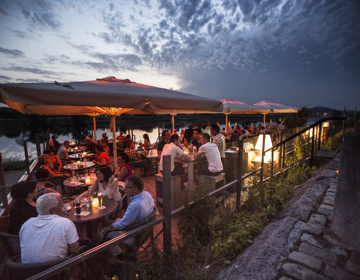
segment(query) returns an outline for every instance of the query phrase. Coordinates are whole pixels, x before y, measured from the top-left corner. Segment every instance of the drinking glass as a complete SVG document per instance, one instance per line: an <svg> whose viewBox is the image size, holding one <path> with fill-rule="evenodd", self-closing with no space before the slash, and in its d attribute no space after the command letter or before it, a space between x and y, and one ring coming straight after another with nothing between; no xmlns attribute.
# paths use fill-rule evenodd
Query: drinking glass
<svg viewBox="0 0 360 280"><path fill-rule="evenodd" d="M99 206L100 210L102 208L103 196L101 192L98 192L98 196L99 204L100 208Z"/></svg>

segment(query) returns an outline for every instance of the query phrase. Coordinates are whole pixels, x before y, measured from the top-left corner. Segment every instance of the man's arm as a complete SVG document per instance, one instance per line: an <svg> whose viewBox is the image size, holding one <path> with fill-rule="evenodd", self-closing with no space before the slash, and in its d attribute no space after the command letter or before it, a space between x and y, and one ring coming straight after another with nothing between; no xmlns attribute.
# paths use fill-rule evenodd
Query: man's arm
<svg viewBox="0 0 360 280"><path fill-rule="evenodd" d="M125 213L124 217L112 224L112 228L113 227L118 230L125 230L126 228L127 227L135 223L140 212L140 205L138 205L135 203L131 202L128 206L128 207Z"/></svg>
<svg viewBox="0 0 360 280"><path fill-rule="evenodd" d="M191 157L189 155L183 154L179 156L185 161L191 161Z"/></svg>
<svg viewBox="0 0 360 280"><path fill-rule="evenodd" d="M200 152L200 151L195 155L195 159L197 159L203 156L204 154L204 152Z"/></svg>
<svg viewBox="0 0 360 280"><path fill-rule="evenodd" d="M68 250L69 254L78 254L79 252L79 241L74 242L76 243L68 244Z"/></svg>

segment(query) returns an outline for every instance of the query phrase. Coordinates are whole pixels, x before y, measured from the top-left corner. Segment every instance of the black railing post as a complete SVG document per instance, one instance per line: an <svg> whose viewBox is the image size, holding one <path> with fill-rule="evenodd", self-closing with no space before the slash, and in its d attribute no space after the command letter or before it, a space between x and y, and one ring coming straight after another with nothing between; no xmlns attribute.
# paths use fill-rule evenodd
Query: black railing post
<svg viewBox="0 0 360 280"><path fill-rule="evenodd" d="M263 174L264 162L264 158L265 142L265 130L263 133L262 151L261 154L261 164L260 179L260 183L262 183L263 179Z"/></svg>
<svg viewBox="0 0 360 280"><path fill-rule="evenodd" d="M313 166L313 162L314 148L315 131L315 127L313 127L312 130L312 136L311 151L310 166L311 167Z"/></svg>
<svg viewBox="0 0 360 280"><path fill-rule="evenodd" d="M172 244L171 237L171 157L172 156L168 155L167 156L163 156L163 182L162 186L163 200L163 210L164 216L165 218L163 227L164 229L164 237L163 242L165 255L169 258L171 255L171 242Z"/></svg>
<svg viewBox="0 0 360 280"><path fill-rule="evenodd" d="M319 130L318 145L318 150L320 150L321 146L321 139L322 127L322 123L320 123L319 126Z"/></svg>
<svg viewBox="0 0 360 280"><path fill-rule="evenodd" d="M27 142L28 141L24 140L24 146L25 158L26 166L27 174L30 175L30 166L29 159L28 155Z"/></svg>
<svg viewBox="0 0 360 280"><path fill-rule="evenodd" d="M239 140L238 143L239 150L238 157L239 155L238 162L238 170L237 174L238 180L236 188L237 188L236 205L236 210L239 211L240 211L241 203L241 197L242 179L242 175L243 151L243 140Z"/></svg>

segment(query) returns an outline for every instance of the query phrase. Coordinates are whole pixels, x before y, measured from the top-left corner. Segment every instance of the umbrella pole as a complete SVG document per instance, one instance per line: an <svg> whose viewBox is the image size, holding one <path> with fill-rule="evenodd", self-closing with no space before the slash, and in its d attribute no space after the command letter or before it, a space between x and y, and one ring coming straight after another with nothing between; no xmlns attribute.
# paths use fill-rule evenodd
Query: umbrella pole
<svg viewBox="0 0 360 280"><path fill-rule="evenodd" d="M263 119L264 129L266 127L265 120L265 118L266 114L263 114Z"/></svg>
<svg viewBox="0 0 360 280"><path fill-rule="evenodd" d="M228 121L228 114L224 114L226 115L226 123L225 121L226 125L226 132L230 131L229 130Z"/></svg>
<svg viewBox="0 0 360 280"><path fill-rule="evenodd" d="M115 115L111 116L111 125L113 132L113 148L114 164L114 172L116 171L118 167L117 160L117 149L116 132L116 128Z"/></svg>
<svg viewBox="0 0 360 280"><path fill-rule="evenodd" d="M172 127L172 133L176 132L175 131L175 123L174 125L175 121L174 119L175 115L176 114L171 114L172 118L171 117Z"/></svg>
<svg viewBox="0 0 360 280"><path fill-rule="evenodd" d="M93 118L93 127L94 139L97 140L96 131L96 120L94 115Z"/></svg>

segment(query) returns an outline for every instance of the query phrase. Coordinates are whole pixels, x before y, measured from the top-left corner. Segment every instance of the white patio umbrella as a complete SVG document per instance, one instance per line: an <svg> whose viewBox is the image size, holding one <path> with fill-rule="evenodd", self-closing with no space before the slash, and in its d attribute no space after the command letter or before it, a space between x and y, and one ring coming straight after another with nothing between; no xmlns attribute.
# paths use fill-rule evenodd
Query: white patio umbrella
<svg viewBox="0 0 360 280"><path fill-rule="evenodd" d="M260 112L263 114L263 118L264 126L265 128L265 115L269 113L298 113L299 108L289 106L281 104L271 102L267 101L263 101L256 103L253 105L263 108L265 111L268 110L267 112Z"/></svg>
<svg viewBox="0 0 360 280"><path fill-rule="evenodd" d="M228 99L224 99L220 101L223 103L223 112L226 116L226 129L228 129L228 115L231 114L253 114L264 113L268 111L268 109L263 108L259 106L246 104L246 103L238 101Z"/></svg>
<svg viewBox="0 0 360 280"><path fill-rule="evenodd" d="M64 84L56 83L28 83L0 84L0 102L7 104L10 107L26 114L65 114L69 115L76 114L90 114L95 113L102 114L106 114L110 116L113 130L114 156L116 160L116 135L115 116L119 116L124 113L161 114L194 113L204 111L222 112L222 102L214 100L184 93L151 86L132 82L128 79L122 80L111 77L107 78L81 82L72 82Z"/></svg>

